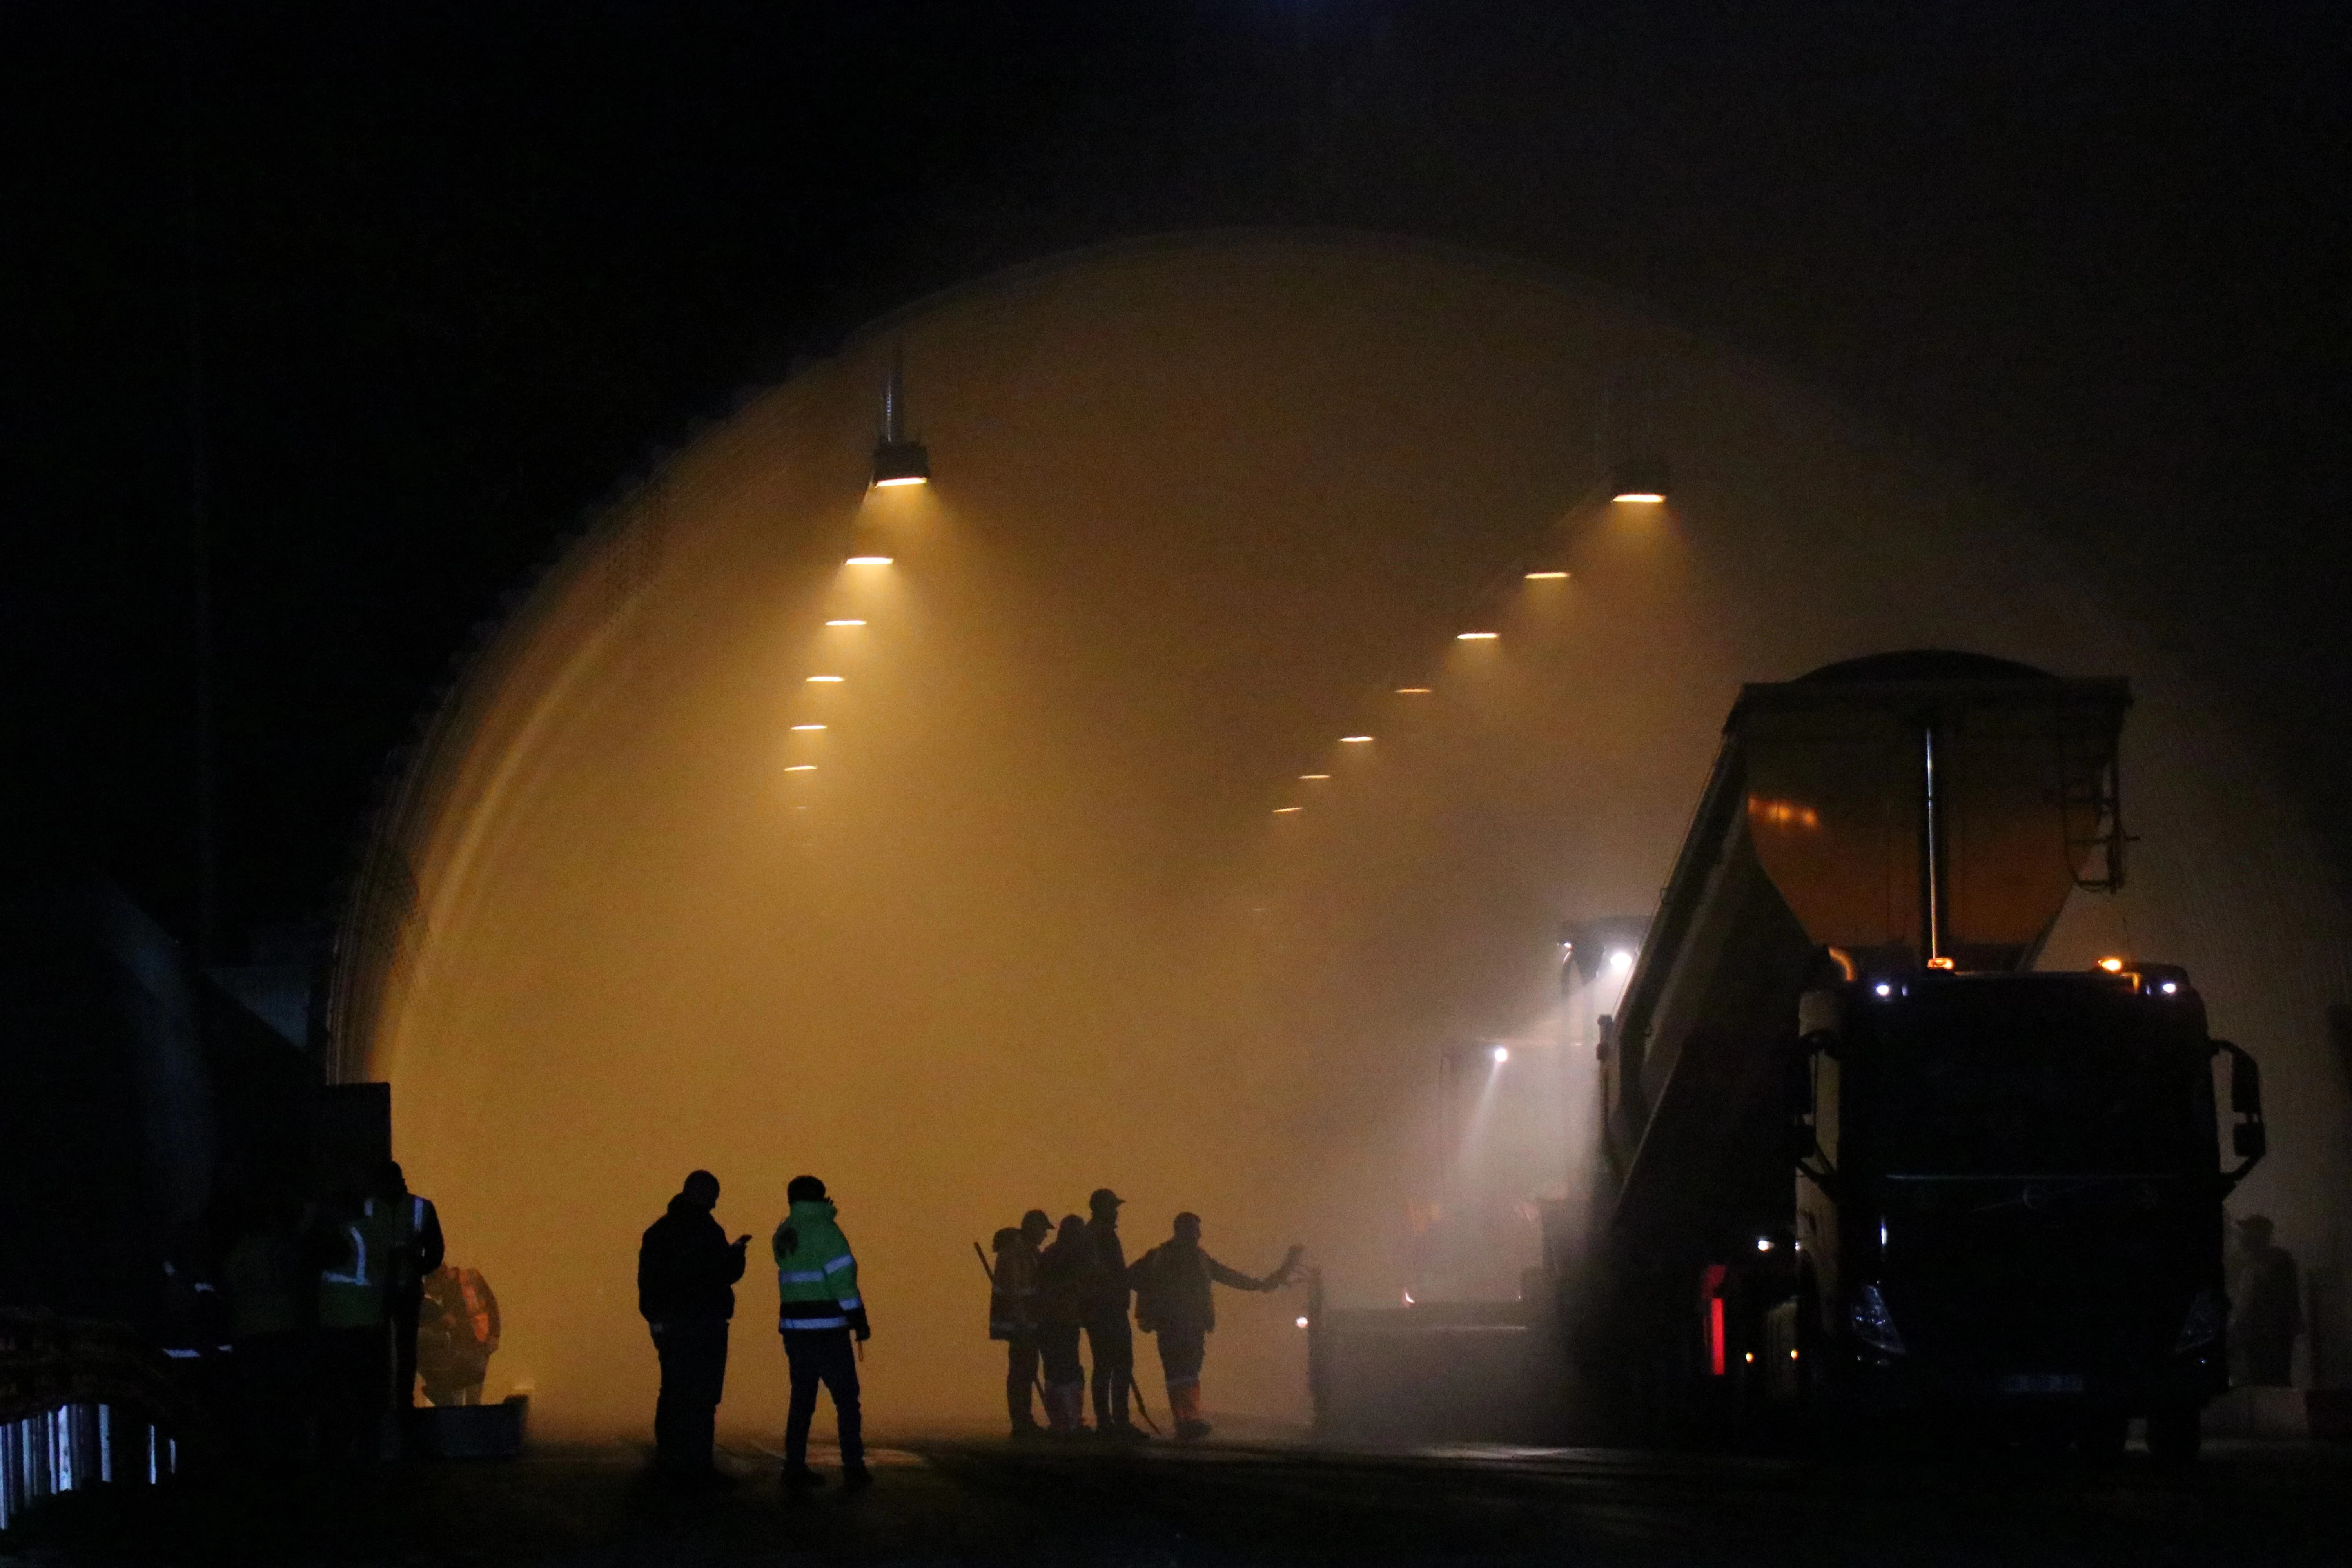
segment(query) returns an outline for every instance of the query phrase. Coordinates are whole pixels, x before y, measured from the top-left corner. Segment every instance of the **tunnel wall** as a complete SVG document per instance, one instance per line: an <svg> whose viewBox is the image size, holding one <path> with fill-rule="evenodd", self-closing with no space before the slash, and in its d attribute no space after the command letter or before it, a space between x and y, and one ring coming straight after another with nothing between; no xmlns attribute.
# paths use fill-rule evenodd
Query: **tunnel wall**
<svg viewBox="0 0 2352 1568"><path fill-rule="evenodd" d="M398 1155L501 1296L508 1338L491 1383L531 1387L535 1420L560 1433L642 1433L655 1375L630 1287L635 1237L694 1165L718 1172L730 1233L754 1232L724 1426L772 1428L782 1396L763 1242L798 1170L833 1183L876 1310L868 1401L878 1423L987 1419L1003 1396L971 1244L1033 1205L1065 1213L1103 1183L1127 1194L1130 1254L1194 1208L1218 1257L1253 1271L1305 1240L1344 1304L1390 1304L1437 1179L1436 1055L1447 1042L1558 1031L1556 926L1654 904L1738 687L1894 647L1951 646L2136 684L2123 774L2135 861L2123 894L2070 902L2044 963L2077 963L2118 948L2192 966L2216 1021L2270 1068L2276 1153L2241 1196L2323 1268L2341 1258L2346 1087L2326 1044L2325 1008L2347 999L2345 921L2311 842L2210 692L2100 595L2095 575L1958 483L1767 371L1575 279L1491 258L1357 237L1242 235L1118 247L1021 270L911 308L703 432L572 545L478 648L397 773L341 931L332 1016L339 1071L393 1082ZM1290 1300L1226 1298L1207 1376L1210 1410L1303 1418L1304 1351ZM877 393L896 353L937 481L926 491L866 491ZM1669 452L1677 476L1669 507L1611 506L1598 487L1607 460L1636 437Z"/></svg>

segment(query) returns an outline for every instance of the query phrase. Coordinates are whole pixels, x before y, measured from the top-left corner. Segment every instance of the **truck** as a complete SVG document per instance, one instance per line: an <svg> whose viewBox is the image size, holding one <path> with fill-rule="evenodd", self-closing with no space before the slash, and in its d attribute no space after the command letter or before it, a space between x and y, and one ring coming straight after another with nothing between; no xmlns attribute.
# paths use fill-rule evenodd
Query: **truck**
<svg viewBox="0 0 2352 1568"><path fill-rule="evenodd" d="M2160 1460L2194 1458L2203 1405L2227 1384L2223 1198L2265 1152L2259 1068L2246 1051L2210 1035L2203 1002L2185 969L2119 952L2079 971L2037 965L2060 910L2077 889L2113 891L2125 873L2116 752L2130 691L2122 679L2069 679L1988 656L1927 650L1853 659L1790 681L1746 685L1617 1012L1600 1031L1599 1165L1588 1246L1559 1271L1561 1330L1577 1397L1619 1432L1704 1437L1818 1429L1990 1432L2120 1453L2134 1418Z"/></svg>

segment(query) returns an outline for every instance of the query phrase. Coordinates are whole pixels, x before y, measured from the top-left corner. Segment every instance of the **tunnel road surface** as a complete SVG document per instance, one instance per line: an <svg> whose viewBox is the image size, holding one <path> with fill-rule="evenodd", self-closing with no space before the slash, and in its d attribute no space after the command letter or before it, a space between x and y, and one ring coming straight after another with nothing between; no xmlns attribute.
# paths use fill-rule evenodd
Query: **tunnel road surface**
<svg viewBox="0 0 2352 1568"><path fill-rule="evenodd" d="M548 1452L507 1464L414 1464L335 1483L290 1476L60 1498L0 1541L0 1565L176 1563L437 1564L988 1564L1563 1563L1584 1564L2257 1564L2352 1563L2352 1449L2307 1445L2217 1446L2193 1471L2163 1472L2137 1452L2111 1468L2026 1456L1831 1461L1605 1450L1467 1447L1390 1454L1223 1445L1117 1452L1041 1444L932 1440L881 1450L871 1491L784 1496L764 1452L730 1449L730 1490L685 1495L654 1481L632 1448Z"/></svg>

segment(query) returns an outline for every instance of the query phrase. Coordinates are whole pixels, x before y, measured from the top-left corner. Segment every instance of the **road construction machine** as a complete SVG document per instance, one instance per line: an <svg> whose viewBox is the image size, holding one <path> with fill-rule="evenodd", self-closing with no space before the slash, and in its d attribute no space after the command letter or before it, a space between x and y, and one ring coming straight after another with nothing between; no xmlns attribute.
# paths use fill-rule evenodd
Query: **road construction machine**
<svg viewBox="0 0 2352 1568"><path fill-rule="evenodd" d="M2062 907L2078 889L2114 889L2125 871L2116 754L2130 693L2121 679L2068 679L1984 656L1928 652L1874 656L1744 691L1618 1011L1601 1033L1600 1177L1590 1246L1561 1275L1562 1326L1576 1386L1622 1429L1704 1436L1895 1422L1910 1432L1989 1427L2118 1451L2135 1417L2161 1458L2194 1456L2202 1405L2226 1384L2222 1199L2265 1151L2259 1069L2246 1051L2209 1035L2203 1002L2185 970L2122 952L2078 971L2037 964Z"/></svg>

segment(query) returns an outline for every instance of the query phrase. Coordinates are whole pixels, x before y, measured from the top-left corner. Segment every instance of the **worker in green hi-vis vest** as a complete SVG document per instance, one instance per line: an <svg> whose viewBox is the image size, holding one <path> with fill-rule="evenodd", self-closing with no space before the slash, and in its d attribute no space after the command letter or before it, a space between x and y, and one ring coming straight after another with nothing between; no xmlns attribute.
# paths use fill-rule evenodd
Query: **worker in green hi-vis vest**
<svg viewBox="0 0 2352 1568"><path fill-rule="evenodd" d="M393 1362L389 1314L390 1254L394 1239L384 1205L367 1204L356 1191L346 1187L331 1199L310 1236L311 1252L319 1267L317 1307L319 1331L318 1393L320 1456L331 1462L361 1461L376 1458L383 1418L390 1401Z"/></svg>

